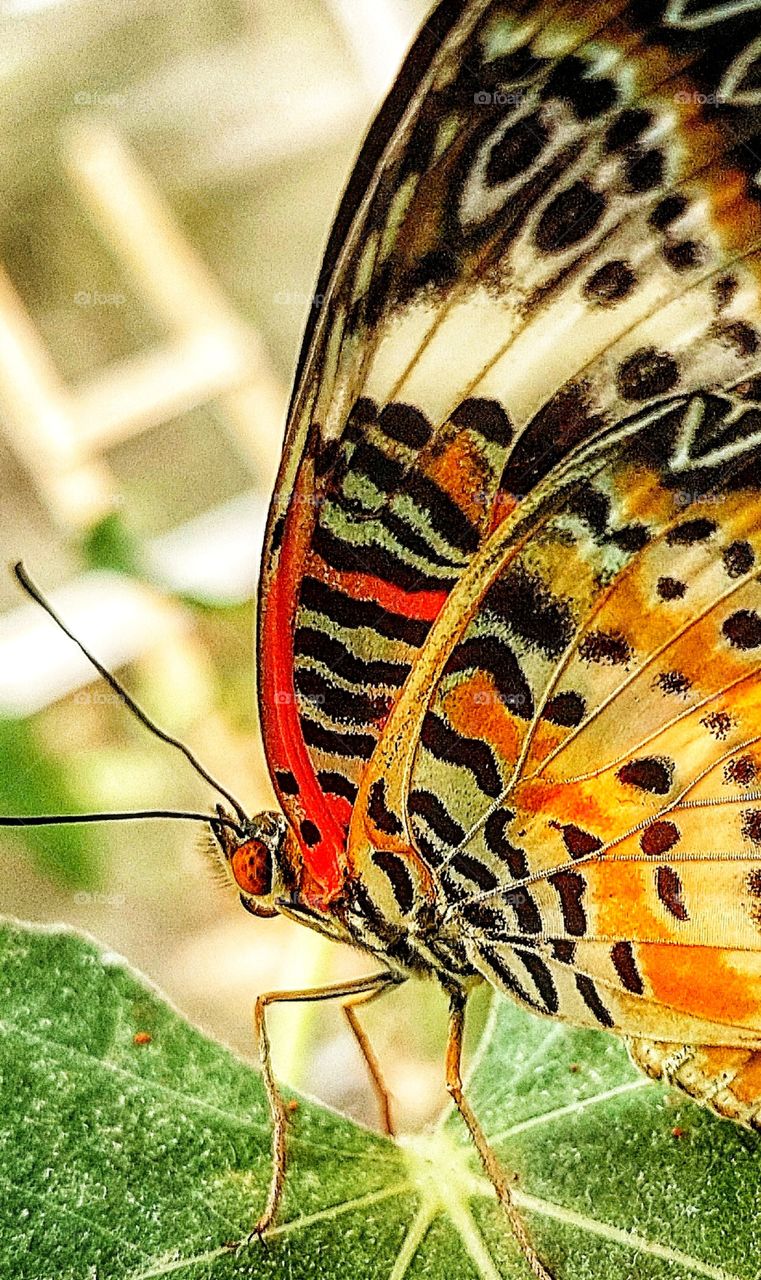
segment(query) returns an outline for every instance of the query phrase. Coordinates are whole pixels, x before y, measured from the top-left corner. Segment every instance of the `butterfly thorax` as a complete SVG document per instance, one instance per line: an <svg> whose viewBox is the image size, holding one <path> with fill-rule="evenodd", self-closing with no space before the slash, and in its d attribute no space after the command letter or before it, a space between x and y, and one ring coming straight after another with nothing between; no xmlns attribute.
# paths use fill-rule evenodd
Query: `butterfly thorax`
<svg viewBox="0 0 761 1280"><path fill-rule="evenodd" d="M333 938L374 954L389 966L404 973L432 974L447 984L466 982L476 976L455 936L448 938L442 924L445 904L438 906L426 871L412 850L404 860L398 853L378 851L368 874L345 874L339 892L320 892L303 857L297 838L287 820L277 812L264 812L251 819L239 834L224 824L213 829L224 858L224 866L238 891L241 903L248 912L262 918L283 914Z"/></svg>

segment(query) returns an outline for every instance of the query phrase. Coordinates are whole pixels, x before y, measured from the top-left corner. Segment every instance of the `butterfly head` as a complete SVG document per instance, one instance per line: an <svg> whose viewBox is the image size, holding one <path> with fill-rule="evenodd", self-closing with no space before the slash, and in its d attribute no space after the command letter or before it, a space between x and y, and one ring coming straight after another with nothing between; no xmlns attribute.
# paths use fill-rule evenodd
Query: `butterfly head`
<svg viewBox="0 0 761 1280"><path fill-rule="evenodd" d="M272 917L278 914L278 900L289 894L293 887L294 867L291 832L288 824L281 814L274 812L264 812L249 820L239 834L228 825L212 823L214 834L224 857L225 868L239 892L241 904L252 914L262 917ZM229 815L218 805L218 816L226 819Z"/></svg>

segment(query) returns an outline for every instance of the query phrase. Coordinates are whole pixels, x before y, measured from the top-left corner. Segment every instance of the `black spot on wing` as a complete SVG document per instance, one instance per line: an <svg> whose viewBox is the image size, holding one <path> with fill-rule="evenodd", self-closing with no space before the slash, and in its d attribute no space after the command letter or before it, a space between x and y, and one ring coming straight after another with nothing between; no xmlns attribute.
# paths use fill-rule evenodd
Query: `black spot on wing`
<svg viewBox="0 0 761 1280"><path fill-rule="evenodd" d="M756 611L743 609L735 612L726 619L722 626L722 632L732 647L742 651L761 647L761 615Z"/></svg>
<svg viewBox="0 0 761 1280"><path fill-rule="evenodd" d="M292 796L299 794L299 786L297 780L291 771L287 770L275 770L275 780L280 791L283 795Z"/></svg>
<svg viewBox="0 0 761 1280"><path fill-rule="evenodd" d="M535 232L535 243L540 252L547 254L563 252L587 238L599 224L605 212L607 202L602 194L594 190L587 181L579 180L554 196L541 214Z"/></svg>
<svg viewBox="0 0 761 1280"><path fill-rule="evenodd" d="M485 441L499 445L509 445L513 435L513 429L508 416L501 404L494 399L470 398L460 403L451 416L451 420L454 425L480 435Z"/></svg>
<svg viewBox="0 0 761 1280"><path fill-rule="evenodd" d="M567 932L574 937L581 937L586 933L587 921L583 903L586 886L585 878L577 872L561 871L548 877L549 882L558 894L564 926Z"/></svg>
<svg viewBox="0 0 761 1280"><path fill-rule="evenodd" d="M505 183L516 177L530 167L542 153L550 138L550 132L539 111L535 111L518 120L507 129L492 149L486 166L485 181L487 186L494 187Z"/></svg>
<svg viewBox="0 0 761 1280"><path fill-rule="evenodd" d="M679 370L675 359L669 353L659 352L654 348L644 348L636 352L619 366L617 377L618 391L622 398L629 401L640 402L665 394L677 385L679 378Z"/></svg>
<svg viewBox="0 0 761 1280"><path fill-rule="evenodd" d="M484 826L484 838L487 849L496 857L505 864L515 879L522 879L529 874L526 858L524 851L514 846L507 836L507 828L514 816L510 810L501 808L491 812Z"/></svg>
<svg viewBox="0 0 761 1280"><path fill-rule="evenodd" d="M628 762L617 771L617 778L624 784L655 795L666 795L671 788L674 772L674 763L666 757L642 757Z"/></svg>
<svg viewBox="0 0 761 1280"><path fill-rule="evenodd" d="M559 1006L559 997L549 969L543 960L533 951L516 948L515 952L516 958L522 962L527 972L530 976L540 996L545 1012L552 1014L557 1013Z"/></svg>
<svg viewBox="0 0 761 1280"><path fill-rule="evenodd" d="M394 402L389 404L381 411L378 422L379 427L388 438L418 450L428 443L432 433L431 425L423 413L414 406L399 402Z"/></svg>
<svg viewBox="0 0 761 1280"><path fill-rule="evenodd" d="M683 922L687 921L689 917L686 906L683 900L683 888L681 878L673 867L663 865L656 868L656 888L659 899L674 918Z"/></svg>
<svg viewBox="0 0 761 1280"><path fill-rule="evenodd" d="M492 585L483 598L483 608L493 613L507 624L530 648L537 649L550 658L558 658L570 643L574 633L574 621L572 611L566 601L554 595L539 575L531 572L519 562L514 562L504 574Z"/></svg>
<svg viewBox="0 0 761 1280"><path fill-rule="evenodd" d="M385 794L385 783L382 778L376 780L371 786L368 799L368 816L379 830L390 835L400 835L402 831L402 826L397 816L388 809Z"/></svg>
<svg viewBox="0 0 761 1280"><path fill-rule="evenodd" d="M368 760L372 754L376 744L376 738L370 734L354 733L340 733L326 728L305 716L300 717L305 744L316 748L327 754L341 757Z"/></svg>
<svg viewBox="0 0 761 1280"><path fill-rule="evenodd" d="M483 891L490 890L496 887L499 882L497 877L492 870L476 857L461 850L452 857L449 865L458 875L474 884Z"/></svg>
<svg viewBox="0 0 761 1280"><path fill-rule="evenodd" d="M553 396L531 421L519 437L507 463L501 481L501 489L518 497L524 496L564 457L578 444L605 428L606 420L593 409L588 386L580 382L564 388Z"/></svg>
<svg viewBox="0 0 761 1280"><path fill-rule="evenodd" d="M386 718L389 708L389 699L346 690L315 669L296 664L294 672L294 685L305 702L310 702L331 719L352 724L366 724L377 723Z"/></svg>
<svg viewBox="0 0 761 1280"><path fill-rule="evenodd" d="M603 307L610 307L626 299L636 286L637 278L633 269L626 261L618 259L609 261L597 269L586 281L583 288L583 294L590 303Z"/></svg>
<svg viewBox="0 0 761 1280"><path fill-rule="evenodd" d="M584 718L586 707L584 698L578 693L571 691L559 693L549 699L542 713L542 717L552 723L561 727L577 727Z"/></svg>
<svg viewBox="0 0 761 1280"><path fill-rule="evenodd" d="M319 770L316 775L318 783L322 791L326 794L340 796L353 804L356 799L358 788L349 778L338 772L327 770Z"/></svg>
<svg viewBox="0 0 761 1280"><path fill-rule="evenodd" d="M331 567L340 571L368 573L404 590L420 591L451 589L456 579L454 571L449 576L429 574L419 567L408 564L391 551L376 542L355 545L338 537L320 523L313 533L313 550Z"/></svg>

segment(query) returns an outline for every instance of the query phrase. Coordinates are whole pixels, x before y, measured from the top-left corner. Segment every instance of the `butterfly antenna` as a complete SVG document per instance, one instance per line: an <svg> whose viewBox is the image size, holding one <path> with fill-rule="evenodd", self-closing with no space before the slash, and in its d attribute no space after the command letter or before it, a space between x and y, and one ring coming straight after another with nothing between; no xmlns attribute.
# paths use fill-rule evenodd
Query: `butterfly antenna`
<svg viewBox="0 0 761 1280"><path fill-rule="evenodd" d="M75 814L9 816L0 814L0 827L23 827L125 821L129 820L168 819L202 822L213 827L228 827L244 838L246 831L232 819L224 816L182 811L153 809L136 811Z"/></svg>
<svg viewBox="0 0 761 1280"><path fill-rule="evenodd" d="M100 662L71 631L57 614L49 602L29 576L22 562L18 562L13 568L14 575L22 588L48 615L65 635L75 643L85 657L119 698L139 721L157 738L181 752L196 772L224 798L228 801L243 826L247 826L248 820L246 812L234 796L211 775L183 742L162 730L139 705L108 669L103 666Z"/></svg>

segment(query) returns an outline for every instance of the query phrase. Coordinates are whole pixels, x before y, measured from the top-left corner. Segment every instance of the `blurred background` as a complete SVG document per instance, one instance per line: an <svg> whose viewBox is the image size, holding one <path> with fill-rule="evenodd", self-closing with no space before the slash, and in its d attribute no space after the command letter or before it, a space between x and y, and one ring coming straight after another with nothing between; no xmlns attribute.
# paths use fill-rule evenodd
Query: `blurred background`
<svg viewBox="0 0 761 1280"><path fill-rule="evenodd" d="M426 0L112 0L2 0L0 6L0 543L4 565L21 558L70 625L169 732L180 736L253 813L273 803L257 730L252 636L259 557L269 491L278 461L290 378L329 226L360 142L430 4ZM134 824L0 832L0 912L27 920L72 923L118 951L156 982L188 1017L244 1055L253 1056L251 1009L258 991L328 982L370 969L361 957L285 920L254 921L215 878L190 824ZM5 814L161 807L207 808L215 799L177 754L145 733L39 608L24 600L9 573L0 573L0 807ZM440 1107L444 1006L433 987L410 984L363 1015L396 1099L401 1124L416 1125ZM276 1067L283 1078L371 1123L376 1111L359 1054L336 1006L303 1006L272 1015Z"/></svg>

